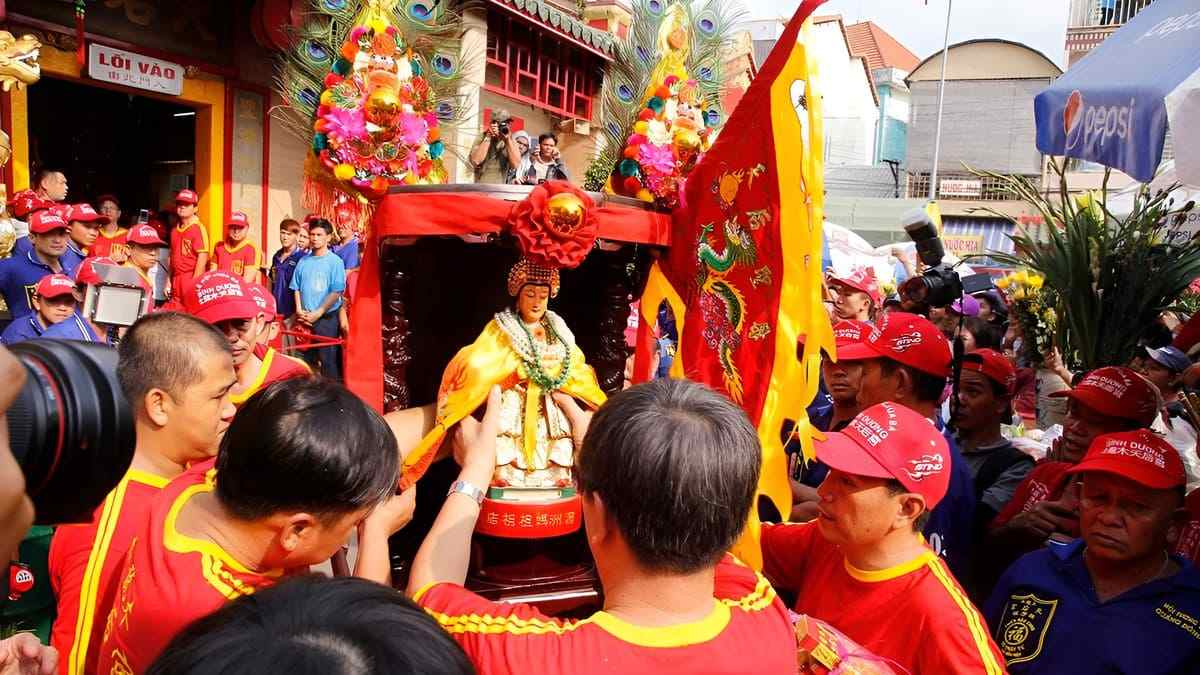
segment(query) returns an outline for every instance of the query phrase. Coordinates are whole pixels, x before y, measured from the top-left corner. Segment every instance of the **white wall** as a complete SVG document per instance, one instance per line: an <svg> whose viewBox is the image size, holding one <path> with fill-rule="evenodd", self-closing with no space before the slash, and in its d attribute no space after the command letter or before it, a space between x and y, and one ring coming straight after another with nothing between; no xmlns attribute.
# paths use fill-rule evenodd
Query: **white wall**
<svg viewBox="0 0 1200 675"><path fill-rule="evenodd" d="M813 45L818 65L817 88L822 93L826 147L826 161L830 164L869 165L873 163L877 122L879 118L879 111L861 58L850 56L841 28L837 22L825 22L813 26Z"/></svg>

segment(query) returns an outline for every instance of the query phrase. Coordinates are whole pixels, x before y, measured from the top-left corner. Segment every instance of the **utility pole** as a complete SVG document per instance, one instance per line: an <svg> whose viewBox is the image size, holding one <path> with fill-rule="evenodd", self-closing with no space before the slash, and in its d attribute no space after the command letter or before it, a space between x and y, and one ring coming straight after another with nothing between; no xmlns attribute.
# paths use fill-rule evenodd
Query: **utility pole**
<svg viewBox="0 0 1200 675"><path fill-rule="evenodd" d="M947 10L939 87L933 164L930 176L929 199L934 200L937 196L937 183L941 136L947 62L948 58L948 45L952 4L952 0L948 0Z"/></svg>

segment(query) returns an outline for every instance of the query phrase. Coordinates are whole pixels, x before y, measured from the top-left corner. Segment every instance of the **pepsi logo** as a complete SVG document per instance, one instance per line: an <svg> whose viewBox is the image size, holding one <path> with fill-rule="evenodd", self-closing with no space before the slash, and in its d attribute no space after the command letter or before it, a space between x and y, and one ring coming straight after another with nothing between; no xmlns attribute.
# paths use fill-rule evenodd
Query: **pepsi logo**
<svg viewBox="0 0 1200 675"><path fill-rule="evenodd" d="M1074 90L1068 97L1064 110L1064 133L1069 137L1078 124L1081 122L1082 118L1080 114L1083 104L1082 93L1078 90Z"/></svg>

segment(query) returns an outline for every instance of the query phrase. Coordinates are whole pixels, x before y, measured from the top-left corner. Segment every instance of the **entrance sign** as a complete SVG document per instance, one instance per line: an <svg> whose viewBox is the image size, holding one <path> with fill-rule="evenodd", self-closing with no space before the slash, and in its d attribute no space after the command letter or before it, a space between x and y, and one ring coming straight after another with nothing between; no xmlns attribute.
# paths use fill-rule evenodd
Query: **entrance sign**
<svg viewBox="0 0 1200 675"><path fill-rule="evenodd" d="M162 94L181 95L183 86L184 68L181 64L160 60L132 52L91 42L89 46L88 75L94 79Z"/></svg>

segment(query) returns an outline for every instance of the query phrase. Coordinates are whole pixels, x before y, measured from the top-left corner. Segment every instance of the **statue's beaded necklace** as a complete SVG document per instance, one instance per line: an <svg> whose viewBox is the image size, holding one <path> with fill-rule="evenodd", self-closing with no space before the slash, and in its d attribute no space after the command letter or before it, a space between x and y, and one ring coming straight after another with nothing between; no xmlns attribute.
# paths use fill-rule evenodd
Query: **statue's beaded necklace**
<svg viewBox="0 0 1200 675"><path fill-rule="evenodd" d="M542 366L545 353L523 320L510 309L496 316L502 329L515 343L518 337L512 329L514 323L520 327L525 349L516 349L525 366L529 378L547 394L561 388L570 377L571 344L559 334L548 313L540 322L547 335L547 344L561 343L566 348L560 371L556 377L551 377Z"/></svg>

